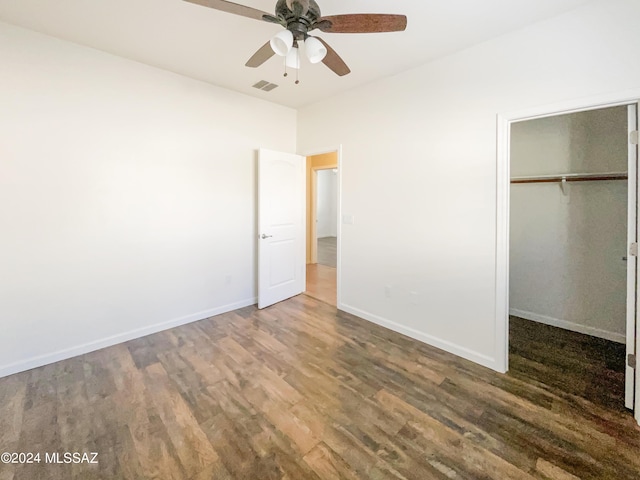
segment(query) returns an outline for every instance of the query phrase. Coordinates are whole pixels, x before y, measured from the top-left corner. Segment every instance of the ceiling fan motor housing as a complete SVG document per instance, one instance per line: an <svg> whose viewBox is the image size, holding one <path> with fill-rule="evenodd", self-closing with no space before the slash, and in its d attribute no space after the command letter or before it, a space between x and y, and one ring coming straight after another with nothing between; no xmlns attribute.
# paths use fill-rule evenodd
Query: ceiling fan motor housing
<svg viewBox="0 0 640 480"><path fill-rule="evenodd" d="M296 40L304 40L309 30L313 29L313 25L320 19L321 15L320 8L315 0L308 0L309 6L305 13L304 8L297 8L298 0L292 0L292 10L288 7L287 0L278 0L275 10L276 16L286 22L286 28L291 31Z"/></svg>

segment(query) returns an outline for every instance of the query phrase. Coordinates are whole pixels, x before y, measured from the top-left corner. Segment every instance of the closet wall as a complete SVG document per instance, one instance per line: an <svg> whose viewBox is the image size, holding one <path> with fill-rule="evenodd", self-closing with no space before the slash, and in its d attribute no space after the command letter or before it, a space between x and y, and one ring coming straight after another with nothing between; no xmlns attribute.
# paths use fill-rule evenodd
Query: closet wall
<svg viewBox="0 0 640 480"><path fill-rule="evenodd" d="M517 316L625 343L626 262L627 182L619 180L568 183L566 196L557 183L511 185L510 304L510 313ZM626 106L607 109L539 119L513 125L511 135L511 177L576 173L627 172L627 115Z"/></svg>

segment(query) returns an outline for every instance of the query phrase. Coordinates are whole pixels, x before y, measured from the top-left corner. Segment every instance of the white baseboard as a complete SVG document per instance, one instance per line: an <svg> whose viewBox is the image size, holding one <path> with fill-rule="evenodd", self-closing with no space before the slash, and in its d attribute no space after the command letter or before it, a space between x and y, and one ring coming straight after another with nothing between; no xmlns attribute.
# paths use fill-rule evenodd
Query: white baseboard
<svg viewBox="0 0 640 480"><path fill-rule="evenodd" d="M496 371L501 372L500 367L494 358L485 355L455 344L438 338L417 330L354 307L341 303L338 307L338 309L354 315L384 327L445 351L466 359Z"/></svg>
<svg viewBox="0 0 640 480"><path fill-rule="evenodd" d="M531 312L515 309L510 309L509 312L510 315L564 329L601 338L619 343L626 344L626 335L618 333L579 324Z"/></svg>
<svg viewBox="0 0 640 480"><path fill-rule="evenodd" d="M252 298L230 304L224 305L171 320L125 332L72 347L23 360L6 365L0 367L0 378L17 373L46 365L128 341L162 331L225 313L257 303L257 298Z"/></svg>

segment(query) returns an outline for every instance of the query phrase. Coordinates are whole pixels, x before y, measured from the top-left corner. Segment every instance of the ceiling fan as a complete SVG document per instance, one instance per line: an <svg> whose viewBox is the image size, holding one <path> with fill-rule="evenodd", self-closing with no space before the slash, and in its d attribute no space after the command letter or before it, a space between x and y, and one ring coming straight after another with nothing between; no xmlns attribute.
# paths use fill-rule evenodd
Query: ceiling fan
<svg viewBox="0 0 640 480"><path fill-rule="evenodd" d="M277 0L274 16L257 9L224 0L184 0L188 2L239 15L283 26L286 30L280 32L264 45L247 61L246 66L256 68L276 54L286 57L286 65L299 68L299 56L298 48L299 42L304 42L307 56L312 63L322 62L340 77L350 73L350 69L338 54L321 38L308 35L311 31L317 29L327 33L372 33L404 31L407 25L407 19L405 15L382 14L347 14L322 17L319 6L315 0Z"/></svg>

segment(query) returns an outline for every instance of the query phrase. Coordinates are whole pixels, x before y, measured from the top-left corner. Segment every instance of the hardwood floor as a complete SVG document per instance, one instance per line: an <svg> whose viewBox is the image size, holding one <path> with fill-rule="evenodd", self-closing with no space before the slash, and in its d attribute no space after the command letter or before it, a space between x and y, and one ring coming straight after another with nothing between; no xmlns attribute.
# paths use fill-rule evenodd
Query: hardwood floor
<svg viewBox="0 0 640 480"><path fill-rule="evenodd" d="M260 311L252 307L204 320L0 380L0 452L98 452L98 464L0 464L0 480L45 479L271 479L304 480L333 479L636 479L640 477L640 431L629 413L572 394L573 374L579 368L568 368L564 382L546 385L540 376L521 374L519 368L507 376L498 374L342 312L323 302L302 295ZM530 353L524 352L528 339L523 337L511 362L516 366L544 347L544 342L533 341ZM588 365L593 378L600 377L602 362ZM514 327L515 335L534 336L533 329Z"/></svg>
<svg viewBox="0 0 640 480"><path fill-rule="evenodd" d="M307 264L306 289L305 294L325 302L333 306L337 306L337 273L336 269L319 264Z"/></svg>
<svg viewBox="0 0 640 480"><path fill-rule="evenodd" d="M325 266L335 268L337 267L337 237L324 237L317 240L318 243L317 248L317 259L318 263Z"/></svg>
<svg viewBox="0 0 640 480"><path fill-rule="evenodd" d="M624 412L625 369L626 345L510 316L510 374L531 383L541 383L567 394L583 398L606 408Z"/></svg>

